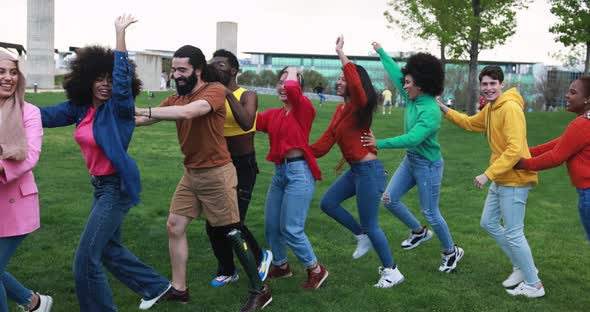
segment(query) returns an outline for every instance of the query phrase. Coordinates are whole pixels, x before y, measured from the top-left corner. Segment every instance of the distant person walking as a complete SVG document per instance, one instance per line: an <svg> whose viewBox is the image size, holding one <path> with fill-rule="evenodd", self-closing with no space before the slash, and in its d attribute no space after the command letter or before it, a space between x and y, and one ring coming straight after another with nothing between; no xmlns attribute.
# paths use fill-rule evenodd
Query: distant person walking
<svg viewBox="0 0 590 312"><path fill-rule="evenodd" d="M391 114L393 106L392 99L392 92L386 88L385 88L382 93L381 95L383 103L383 109L382 114L385 115L386 108L388 105L388 114Z"/></svg>
<svg viewBox="0 0 590 312"><path fill-rule="evenodd" d="M323 95L324 89L324 87L321 82L314 88L314 92L318 95L320 99L319 106L321 107L323 102L327 101L326 100L326 98L324 94Z"/></svg>
<svg viewBox="0 0 590 312"><path fill-rule="evenodd" d="M6 270L7 265L21 243L28 235L40 228L40 211L37 187L32 170L38 162L41 150L43 133L39 109L33 105L25 102L24 98L26 81L24 76L20 70L17 59L6 53L0 51L0 120L0 197L3 202L0 207L0 312L8 312L7 296L28 311L50 312L53 302L52 297L35 293L24 286ZM29 277L35 281L34 276Z"/></svg>

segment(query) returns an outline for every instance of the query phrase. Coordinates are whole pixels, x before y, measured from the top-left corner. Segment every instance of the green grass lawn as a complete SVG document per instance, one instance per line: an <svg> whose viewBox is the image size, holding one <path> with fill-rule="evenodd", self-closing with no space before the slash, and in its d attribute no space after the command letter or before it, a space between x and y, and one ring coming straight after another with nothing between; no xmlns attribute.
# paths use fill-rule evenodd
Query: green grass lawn
<svg viewBox="0 0 590 312"><path fill-rule="evenodd" d="M342 156L337 147L319 161L324 178L317 186L306 229L319 260L330 270L330 277L320 290L309 292L300 288L306 277L305 271L293 254L288 255L295 273L292 278L268 282L273 292L273 302L265 311L590 311L590 246L586 241L577 211L577 195L568 178L565 166L540 173L540 184L529 193L526 233L547 294L543 299L510 298L500 283L512 272L509 262L492 239L478 226L486 192L472 187L473 178L487 168L490 152L483 133L467 133L443 120L439 138L445 160L445 171L439 207L451 230L455 242L465 249L465 255L454 274L439 273L440 246L436 238L412 251L402 251L398 244L408 236L408 229L385 209L381 210L380 224L388 237L394 258L407 280L391 289L377 289L372 286L378 279L377 270L380 263L375 251L356 261L351 258L356 243L351 233L320 211L319 202L322 195L337 176L333 169ZM28 237L19 248L8 269L31 289L54 296L54 311L77 311L78 307L73 283L72 264L78 240L85 225L91 203L92 186L79 149L73 139L73 127L46 130L41 159L35 170L41 198L42 228ZM174 122L162 122L153 126L137 129L129 151L139 165L142 177L142 203L131 210L123 226L123 243L136 255L163 275L171 278L166 227L169 202L183 170ZM244 273L240 281L224 288L212 288L208 283L215 273L216 263L205 232L203 220L198 220L189 227L190 255L188 270L188 281L192 297L190 304L167 303L155 306L152 311L237 311L246 298L248 284ZM268 151L268 136L260 133L255 136L260 171L247 219L250 228L264 247L264 204L266 193L274 168L265 158ZM535 145L558 136L574 116L570 113L528 113L528 144ZM402 133L403 111L396 109L393 115L375 115L373 130L378 139ZM109 276L116 303L120 311L137 311L140 297ZM312 130L311 141L317 139L329 123L336 103L327 103L318 113ZM378 154L391 176L404 156L404 150L383 150ZM40 106L51 105L64 100L64 94L27 94L28 101ZM156 98L148 100L143 93L137 100L139 106L155 106L168 94L156 93ZM411 190L403 202L419 216L416 190ZM260 96L261 109L280 105L275 96ZM357 216L354 199L343 204Z"/></svg>

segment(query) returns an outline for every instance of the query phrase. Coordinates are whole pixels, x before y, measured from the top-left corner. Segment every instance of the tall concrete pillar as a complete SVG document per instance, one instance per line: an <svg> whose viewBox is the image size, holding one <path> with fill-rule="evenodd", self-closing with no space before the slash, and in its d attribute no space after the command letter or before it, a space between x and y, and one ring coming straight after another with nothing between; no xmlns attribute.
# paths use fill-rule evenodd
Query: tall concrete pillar
<svg viewBox="0 0 590 312"><path fill-rule="evenodd" d="M224 49L229 51L237 55L237 40L238 24L234 22L230 22L224 21L226 22L217 22L217 28L216 49Z"/></svg>
<svg viewBox="0 0 590 312"><path fill-rule="evenodd" d="M54 52L54 13L55 9L54 0L27 0L27 85L32 86L36 83L39 88L54 88L54 73L55 69Z"/></svg>

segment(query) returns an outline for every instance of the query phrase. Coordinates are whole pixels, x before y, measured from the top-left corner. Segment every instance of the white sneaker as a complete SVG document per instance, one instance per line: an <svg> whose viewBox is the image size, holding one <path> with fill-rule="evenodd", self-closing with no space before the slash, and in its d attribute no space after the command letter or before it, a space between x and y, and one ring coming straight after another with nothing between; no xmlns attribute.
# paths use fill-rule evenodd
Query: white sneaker
<svg viewBox="0 0 590 312"><path fill-rule="evenodd" d="M540 286L540 288L534 287L535 286L530 286L523 282L521 282L516 288L512 289L506 289L506 290L510 295L515 296L521 295L525 296L529 298L537 298L541 297L545 295L545 293L543 285L539 282Z"/></svg>
<svg viewBox="0 0 590 312"><path fill-rule="evenodd" d="M401 243L401 247L406 250L410 250L417 247L418 246L422 243L427 241L431 239L433 235L431 231L426 227L424 227L424 230L420 233L417 234L411 231L409 237Z"/></svg>
<svg viewBox="0 0 590 312"><path fill-rule="evenodd" d="M159 299L171 289L172 285L171 283L163 292L154 298L153 298L149 300L144 300L143 297L140 301L139 309L142 310L147 310L151 308L154 304L156 304Z"/></svg>
<svg viewBox="0 0 590 312"><path fill-rule="evenodd" d="M352 256L354 258L352 259L357 259L363 256L372 248L372 244L367 234L362 234L360 235L355 235L355 237L357 241L357 246Z"/></svg>
<svg viewBox="0 0 590 312"><path fill-rule="evenodd" d="M404 277L398 269L397 267L393 269L391 268L386 268L380 267L378 272L381 276L378 282L373 286L379 288L389 288L399 284L404 281Z"/></svg>
<svg viewBox="0 0 590 312"><path fill-rule="evenodd" d="M507 279L502 282L502 285L506 288L510 288L514 287L518 285L525 280L524 272L521 270L517 268L513 268L513 271ZM538 275L538 270L536 270L536 271Z"/></svg>
<svg viewBox="0 0 590 312"><path fill-rule="evenodd" d="M19 306L22 311L41 312L50 312L52 307L53 301L52 297L47 295L43 295L36 293L36 294L39 298L39 306L37 309L33 310L28 310L27 307L23 306Z"/></svg>
<svg viewBox="0 0 590 312"><path fill-rule="evenodd" d="M442 272L449 273L451 272L456 268L457 264L462 258L464 254L464 250L461 248L455 245L454 250L451 254L445 254L443 253L441 257L441 264L439 267L439 271Z"/></svg>

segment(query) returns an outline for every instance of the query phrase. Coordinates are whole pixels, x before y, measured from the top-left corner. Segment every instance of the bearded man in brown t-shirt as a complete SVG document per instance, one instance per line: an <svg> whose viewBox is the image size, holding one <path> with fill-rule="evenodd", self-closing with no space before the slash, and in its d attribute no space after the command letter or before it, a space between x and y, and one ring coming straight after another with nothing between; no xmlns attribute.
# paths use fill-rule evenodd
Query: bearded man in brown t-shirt
<svg viewBox="0 0 590 312"><path fill-rule="evenodd" d="M173 275L171 292L160 299L187 302L189 298L186 282L186 265L188 257L188 244L186 236L186 227L203 212L208 222L212 227L212 234L219 239L229 239L237 255L249 278L252 293L240 311L252 311L263 308L272 301L270 289L261 281L254 257L240 233L241 228L236 191L237 182L236 171L228 151L224 135L224 125L226 112L225 101L225 87L218 83L208 83L211 79L204 55L199 48L187 45L182 47L173 54L172 69L178 93L167 98L156 108L135 108L136 126L149 125L162 120L176 120L179 144L184 157L185 171L172 198L167 225L169 240L169 249Z"/></svg>

